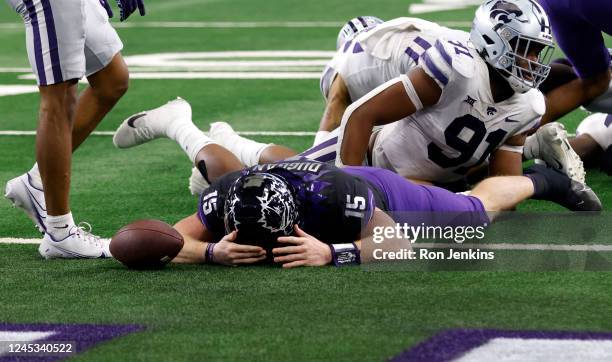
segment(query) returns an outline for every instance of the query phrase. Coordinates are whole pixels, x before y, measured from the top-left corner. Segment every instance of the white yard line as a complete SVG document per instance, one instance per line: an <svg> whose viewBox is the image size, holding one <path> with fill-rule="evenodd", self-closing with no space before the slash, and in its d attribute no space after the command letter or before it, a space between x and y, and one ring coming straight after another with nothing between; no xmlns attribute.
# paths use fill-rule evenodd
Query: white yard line
<svg viewBox="0 0 612 362"><path fill-rule="evenodd" d="M315 136L317 132L311 131L237 131L238 134L245 136L278 136L301 137L308 137ZM0 131L0 136L35 136L37 131L23 131L7 130L5 131ZM115 131L94 131L91 135L98 136L113 136ZM576 135L569 132L568 137L573 137Z"/></svg>
<svg viewBox="0 0 612 362"><path fill-rule="evenodd" d="M505 250L528 251L608 251L612 251L612 245L590 244L527 244L505 243L492 243L484 244L465 243L461 244L455 243L417 243L412 244L413 248L438 249L470 249L493 250Z"/></svg>
<svg viewBox="0 0 612 362"><path fill-rule="evenodd" d="M572 251L581 252L585 251L596 252L605 252L612 251L612 245L607 245L595 244L591 245L587 244L577 244L573 245L567 244L519 244L511 243L489 244L462 244L450 243L446 244L432 243L415 243L412 248L443 249L470 249L493 250L526 251ZM4 238L0 238L0 244L40 244L41 239Z"/></svg>
<svg viewBox="0 0 612 362"><path fill-rule="evenodd" d="M124 22L126 23L113 22L112 25L117 28L188 28L192 29L197 28L221 28L225 29L256 28L330 28L339 29L346 23L343 21L288 21L284 22L274 21L252 22L209 21L164 21L150 22L144 21L142 22ZM462 27L467 28L471 27L471 22L467 21L441 21L440 25L451 27ZM25 26L21 23L0 23L0 30L23 30Z"/></svg>
<svg viewBox="0 0 612 362"><path fill-rule="evenodd" d="M315 136L317 132L311 131L237 131L238 134L245 136L278 136L307 137ZM35 136L37 131L20 131L8 130L6 131L0 131L0 136ZM113 136L115 131L94 131L91 135L98 136Z"/></svg>

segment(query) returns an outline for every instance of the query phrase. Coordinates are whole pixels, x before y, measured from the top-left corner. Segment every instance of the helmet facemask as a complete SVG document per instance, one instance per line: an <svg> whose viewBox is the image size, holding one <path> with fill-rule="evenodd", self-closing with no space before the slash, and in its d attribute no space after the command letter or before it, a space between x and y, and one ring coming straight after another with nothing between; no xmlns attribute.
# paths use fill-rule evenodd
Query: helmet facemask
<svg viewBox="0 0 612 362"><path fill-rule="evenodd" d="M505 77L507 78L510 85L515 91L522 93L526 92L531 89L536 88L545 80L550 71L550 63L554 50L554 46L552 41L546 41L523 35L511 28L503 25L499 31L499 34L506 44L507 50L499 59L495 68ZM537 54L537 60L532 60L531 52Z"/></svg>
<svg viewBox="0 0 612 362"><path fill-rule="evenodd" d="M483 59L505 77L512 89L517 92L524 93L539 86L547 76L550 70L549 64L554 48L552 34L549 19L541 6L532 0L491 0L485 2L477 9L471 31L470 38L471 43Z"/></svg>

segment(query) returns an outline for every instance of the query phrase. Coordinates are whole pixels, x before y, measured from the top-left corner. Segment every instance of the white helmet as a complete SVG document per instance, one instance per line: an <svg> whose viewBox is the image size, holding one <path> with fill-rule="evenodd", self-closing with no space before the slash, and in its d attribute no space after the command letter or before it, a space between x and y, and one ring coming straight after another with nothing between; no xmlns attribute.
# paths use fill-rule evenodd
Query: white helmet
<svg viewBox="0 0 612 362"><path fill-rule="evenodd" d="M338 35L337 40L337 44L336 49L338 49L347 41L351 40L359 33L367 29L370 29L385 21L373 16L360 16L352 19L345 24L341 29Z"/></svg>
<svg viewBox="0 0 612 362"><path fill-rule="evenodd" d="M537 88L547 76L550 70L549 64L554 48L550 24L548 17L540 5L534 0L488 0L477 9L470 36L470 40L483 59L503 75L515 91L523 93L533 88ZM537 61L528 60L528 52L535 46L539 51Z"/></svg>

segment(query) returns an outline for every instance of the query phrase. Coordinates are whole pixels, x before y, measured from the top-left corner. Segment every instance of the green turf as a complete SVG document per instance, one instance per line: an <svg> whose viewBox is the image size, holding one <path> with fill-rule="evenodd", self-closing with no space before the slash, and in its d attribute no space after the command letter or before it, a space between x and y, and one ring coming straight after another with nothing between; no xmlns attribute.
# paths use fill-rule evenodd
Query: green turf
<svg viewBox="0 0 612 362"><path fill-rule="evenodd" d="M230 268L203 266L172 266L156 272L130 272L114 261L41 261L34 245L0 245L0 322L29 323L136 323L146 326L146 331L111 341L76 358L84 360L312 360L375 361L390 357L446 328L487 328L612 331L609 272L398 272L367 271L361 268L314 268L288 271L270 267ZM88 220L100 236L109 237L121 226L138 218L158 218L172 223L195 211L197 200L188 194L189 161L171 141L161 140L130 150L116 150L108 136L91 137L75 154L73 166L72 206L78 220ZM130 114L157 106L179 95L191 101L195 122L204 129L210 121L227 120L240 130L315 131L324 106L316 80L131 80L129 91L98 129L111 132ZM408 0L355 1L271 0L256 2L248 0L146 0L148 15L142 19L135 14L128 22L163 21L331 21L341 23L354 16L368 14L387 19L407 15ZM118 28L125 46L124 55L181 51L255 50L333 50L337 28L192 29ZM0 136L0 185L30 168L34 160L34 136ZM35 130L38 109L37 94L0 97L0 130ZM0 63L2 67L27 67L23 28L0 28ZM0 199L0 237L33 238L39 236L23 213ZM587 180L608 207L612 202L612 190L607 176L593 170ZM257 137L259 141L280 143L302 151L312 142L308 137ZM429 20L470 22L472 9L423 15ZM523 211L560 211L549 203L530 201L519 207ZM16 77L22 73L0 73L0 84L34 84ZM562 228L547 232L524 242L555 242ZM0 24L19 24L19 18L6 7L0 13ZM572 132L585 114L578 110L563 120ZM590 222L581 218L571 221L586 231Z"/></svg>

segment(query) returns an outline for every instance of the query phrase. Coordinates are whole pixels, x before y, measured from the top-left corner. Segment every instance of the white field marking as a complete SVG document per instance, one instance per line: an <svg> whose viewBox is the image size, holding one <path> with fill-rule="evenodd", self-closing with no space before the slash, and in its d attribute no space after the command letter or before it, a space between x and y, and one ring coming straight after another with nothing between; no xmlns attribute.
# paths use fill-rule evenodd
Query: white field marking
<svg viewBox="0 0 612 362"><path fill-rule="evenodd" d="M23 67L0 67L0 73L18 73L31 72L32 70L31 68Z"/></svg>
<svg viewBox="0 0 612 362"><path fill-rule="evenodd" d="M249 136L278 136L301 137L311 137L316 135L316 132L312 131L237 131L238 135ZM36 131L0 131L0 136L36 136ZM95 131L91 134L94 136L113 136L115 132L113 131Z"/></svg>
<svg viewBox="0 0 612 362"><path fill-rule="evenodd" d="M504 243L484 244L464 243L460 244L456 243L415 243L411 245L414 248L439 249L473 249L496 250L508 250L531 251L602 251L612 251L612 245L592 244L524 244Z"/></svg>
<svg viewBox="0 0 612 362"><path fill-rule="evenodd" d="M34 93L38 92L38 87L34 85L0 85L0 97L5 96L25 94L30 93Z"/></svg>
<svg viewBox="0 0 612 362"><path fill-rule="evenodd" d="M334 51L321 51L287 50L279 51L264 50L260 51L229 51L165 53L144 54L124 57L131 71L129 76L133 79L281 79L285 80L302 79L319 79L321 71L335 53ZM35 75L28 71L28 74L20 75L18 79L35 80Z"/></svg>
<svg viewBox="0 0 612 362"><path fill-rule="evenodd" d="M242 79L240 80L257 79L286 80L311 79L320 79L321 72L130 72L130 79L146 79L150 80L175 79ZM33 74L19 76L19 79L30 80L36 79ZM83 79L82 83L87 82Z"/></svg>
<svg viewBox="0 0 612 362"><path fill-rule="evenodd" d="M482 0L424 0L422 4L411 4L408 9L409 14L417 14L435 12L451 10L460 9L475 5L480 5L482 2Z"/></svg>
<svg viewBox="0 0 612 362"><path fill-rule="evenodd" d="M27 342L32 342L44 339L57 334L57 332L51 331L6 331L0 330L0 342L18 342L22 343ZM0 344L0 357L5 356L10 353L9 351L10 347L8 343Z"/></svg>
<svg viewBox="0 0 612 362"><path fill-rule="evenodd" d="M498 361L529 361L552 362L589 361L610 361L612 354L612 341L608 340L585 340L566 338L568 339L526 338L493 338L486 343L469 351L453 361L457 362Z"/></svg>
<svg viewBox="0 0 612 362"><path fill-rule="evenodd" d="M317 132L309 131L236 131L239 135L248 136L281 136L298 137L315 136ZM0 131L0 136L35 136L37 131L15 131L9 130L7 131ZM91 134L94 136L113 136L115 131L95 131ZM576 135L569 133L568 136L573 137Z"/></svg>
<svg viewBox="0 0 612 362"><path fill-rule="evenodd" d="M583 244L577 244L573 245L565 244L554 245L550 244L515 244L511 243L489 244L460 244L418 243L412 244L413 248L442 249L464 249L501 250L528 251L573 251L580 252L584 251L599 252L605 252L612 251L612 245L592 244L593 245ZM0 244L40 244L41 239L1 238L0 239Z"/></svg>
<svg viewBox="0 0 612 362"><path fill-rule="evenodd" d="M302 21L280 22L275 21L263 22L234 22L212 21L183 21L163 22L127 22L121 23L113 21L112 25L117 28L212 28L221 28L225 29L244 28L329 28L340 29L346 22L328 21ZM443 21L438 24L449 27L471 27L471 22L467 21ZM24 25L20 23L0 23L0 30L24 30ZM423 4L414 4L423 6Z"/></svg>

